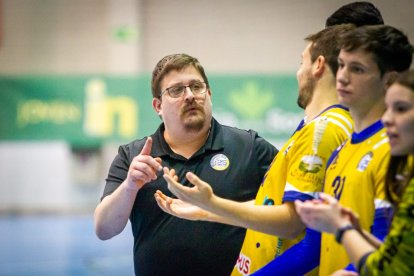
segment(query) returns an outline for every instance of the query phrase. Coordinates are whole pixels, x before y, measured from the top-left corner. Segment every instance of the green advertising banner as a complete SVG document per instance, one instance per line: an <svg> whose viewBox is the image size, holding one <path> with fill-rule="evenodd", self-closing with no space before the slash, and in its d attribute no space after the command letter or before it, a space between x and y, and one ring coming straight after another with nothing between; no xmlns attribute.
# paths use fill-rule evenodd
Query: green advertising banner
<svg viewBox="0 0 414 276"><path fill-rule="evenodd" d="M76 147L94 147L109 141L126 142L153 133L161 121L151 107L150 76L144 75L137 77L107 76L60 76L0 77L0 141L59 140L64 140ZM209 78L212 91L213 111L214 115L221 123L245 129L254 129L262 136L276 143L287 139L293 131L304 114L296 105L297 91L297 84L294 76L242 76L214 75Z"/></svg>

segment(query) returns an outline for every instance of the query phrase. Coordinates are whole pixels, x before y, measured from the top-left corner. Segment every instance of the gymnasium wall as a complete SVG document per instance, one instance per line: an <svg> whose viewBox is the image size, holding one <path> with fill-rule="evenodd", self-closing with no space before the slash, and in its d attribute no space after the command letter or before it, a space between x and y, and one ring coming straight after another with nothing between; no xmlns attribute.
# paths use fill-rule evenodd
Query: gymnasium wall
<svg viewBox="0 0 414 276"><path fill-rule="evenodd" d="M151 109L150 74L156 62L167 54L183 52L198 57L210 78L213 95L213 112L218 120L225 124L254 129L277 146L282 145L301 118L303 112L296 106L297 88L295 73L300 63L300 55L306 44L302 38L323 28L326 17L338 7L351 1L266 0L260 1L238 0L176 0L1 0L0 5L0 212L90 212L98 202L108 167L120 144L152 133L161 121ZM412 16L414 2L410 0L371 1L381 10L386 23L400 28L414 41L414 27Z"/></svg>

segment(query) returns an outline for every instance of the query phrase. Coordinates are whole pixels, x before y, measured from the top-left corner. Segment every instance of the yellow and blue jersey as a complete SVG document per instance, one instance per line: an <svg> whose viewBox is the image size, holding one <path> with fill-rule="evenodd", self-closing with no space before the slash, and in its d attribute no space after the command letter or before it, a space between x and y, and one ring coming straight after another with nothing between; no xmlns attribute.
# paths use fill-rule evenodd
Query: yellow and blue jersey
<svg viewBox="0 0 414 276"><path fill-rule="evenodd" d="M307 124L304 119L294 133L276 156L264 178L255 200L255 205L281 205L285 200L309 199L322 190L327 160L335 149L351 136L353 125L352 120L347 110L341 106L335 105L328 108ZM287 240L248 229L240 254L234 269L232 275L249 275L265 265L300 240Z"/></svg>
<svg viewBox="0 0 414 276"><path fill-rule="evenodd" d="M325 192L337 198L341 205L350 208L359 215L360 223L362 228L375 234L373 230L375 222L382 233L375 235L381 238L386 235L389 222L384 227L384 221L386 222L390 215L391 204L385 200L385 178L388 166L390 155L390 148L387 135L381 122L379 121L359 133L353 133L352 138L344 143L338 150L334 152L328 163L324 187ZM320 268L319 266L320 275L329 275L335 271L347 267L350 261L344 248L335 241L334 235L322 233Z"/></svg>

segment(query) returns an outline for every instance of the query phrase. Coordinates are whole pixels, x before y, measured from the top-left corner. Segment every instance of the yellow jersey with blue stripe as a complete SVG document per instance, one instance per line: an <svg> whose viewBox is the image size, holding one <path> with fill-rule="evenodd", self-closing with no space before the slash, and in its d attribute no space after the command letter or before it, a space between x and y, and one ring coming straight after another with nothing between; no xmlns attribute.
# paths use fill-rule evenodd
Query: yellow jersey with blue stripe
<svg viewBox="0 0 414 276"><path fill-rule="evenodd" d="M385 200L385 178L388 166L390 155L390 148L385 129L380 121L378 121L359 133L353 133L352 138L344 143L332 156L328 164L324 186L324 191L329 194L337 198L341 205L350 208L359 215L361 227L366 230L372 232L375 217L378 215L383 217L392 215L388 212L391 208L391 204ZM334 235L323 233L321 244L321 257L319 271L321 275L329 275L335 271L346 267L351 263L344 248L335 241Z"/></svg>
<svg viewBox="0 0 414 276"><path fill-rule="evenodd" d="M311 198L318 192L322 190L326 164L333 151L351 135L353 126L352 120L346 108L338 105L334 105L326 109L311 121L307 123L303 119L294 133L276 156L264 178L255 200L255 205L281 205L284 199L285 187L290 200ZM278 237L257 232L249 229L246 233L245 239L238 259L234 269L232 275L249 275L264 266L300 240L285 240Z"/></svg>

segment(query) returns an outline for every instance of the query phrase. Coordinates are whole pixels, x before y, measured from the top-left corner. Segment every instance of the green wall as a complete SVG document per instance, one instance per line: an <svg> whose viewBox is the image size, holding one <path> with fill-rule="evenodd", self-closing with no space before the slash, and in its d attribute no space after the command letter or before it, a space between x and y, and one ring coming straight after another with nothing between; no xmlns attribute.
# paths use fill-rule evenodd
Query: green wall
<svg viewBox="0 0 414 276"><path fill-rule="evenodd" d="M124 142L153 133L161 121L151 107L150 76L144 75L137 77L115 76L4 76L0 77L0 141L64 140L76 147L94 147L109 141ZM277 76L255 75L210 75L209 79L213 97L213 114L222 123L248 129L255 129L262 136L272 141L279 141L287 139L301 119L302 111L296 106L297 90L295 75Z"/></svg>

